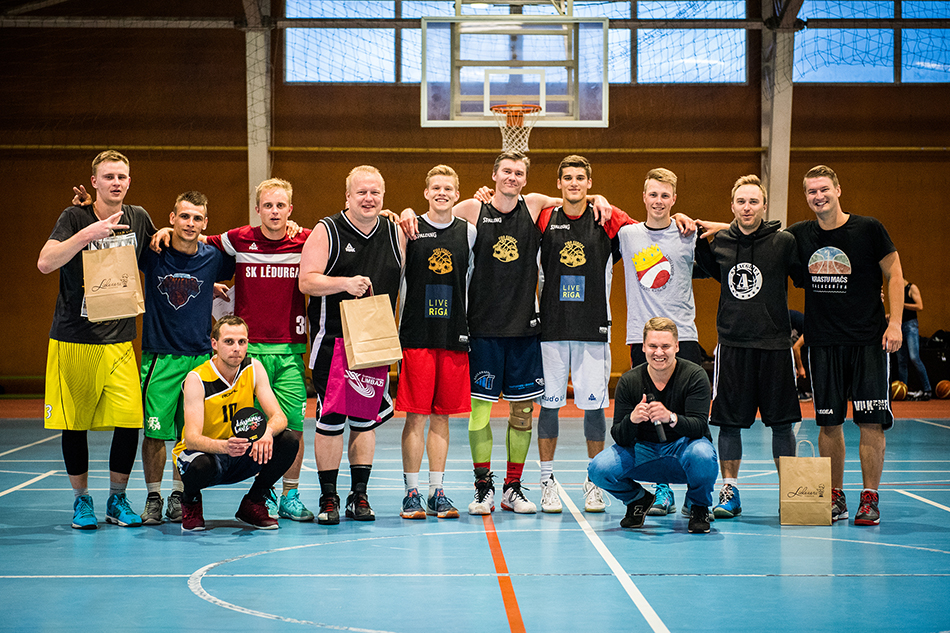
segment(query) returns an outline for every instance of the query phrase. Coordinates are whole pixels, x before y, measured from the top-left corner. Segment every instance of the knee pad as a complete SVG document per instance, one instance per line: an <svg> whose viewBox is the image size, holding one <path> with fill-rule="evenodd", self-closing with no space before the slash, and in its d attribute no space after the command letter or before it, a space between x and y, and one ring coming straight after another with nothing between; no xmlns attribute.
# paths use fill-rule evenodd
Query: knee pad
<svg viewBox="0 0 950 633"><path fill-rule="evenodd" d="M603 409L597 409L595 410L588 410L584 411L584 429L585 439L589 441L604 442L606 438L606 421L605 414Z"/></svg>
<svg viewBox="0 0 950 633"><path fill-rule="evenodd" d="M509 426L516 430L527 431L531 431L532 427L532 415L534 404L532 401L524 401L520 402L509 402Z"/></svg>
<svg viewBox="0 0 950 633"><path fill-rule="evenodd" d="M554 409L541 407L538 418L538 430L537 437L540 439L554 439L558 438L559 432L559 409Z"/></svg>
<svg viewBox="0 0 950 633"><path fill-rule="evenodd" d="M719 459L725 461L730 461L741 460L742 454L742 450L741 431L740 427L730 426L720 426L718 439Z"/></svg>
<svg viewBox="0 0 950 633"><path fill-rule="evenodd" d="M772 443L773 457L776 458L784 456L795 456L796 452L795 436L792 427L792 423L785 423L772 426Z"/></svg>

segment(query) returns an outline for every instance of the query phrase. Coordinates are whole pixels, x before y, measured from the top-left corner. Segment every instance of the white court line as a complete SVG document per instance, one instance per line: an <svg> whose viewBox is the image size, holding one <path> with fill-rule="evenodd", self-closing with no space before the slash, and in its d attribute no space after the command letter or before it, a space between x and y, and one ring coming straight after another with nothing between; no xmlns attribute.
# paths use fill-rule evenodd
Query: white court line
<svg viewBox="0 0 950 633"><path fill-rule="evenodd" d="M35 477L29 480L18 485L3 491L0 491L0 497L1 497L26 487L33 483L55 474L56 474L57 470L52 470L40 475Z"/></svg>
<svg viewBox="0 0 950 633"><path fill-rule="evenodd" d="M948 512L950 512L950 507L943 505L922 497L901 489L894 489L894 491L917 500L933 506Z"/></svg>
<svg viewBox="0 0 950 633"><path fill-rule="evenodd" d="M28 448L57 438L61 437L61 435L57 434L48 437L19 447L8 450L4 452L0 453L0 458L14 452Z"/></svg>
<svg viewBox="0 0 950 633"><path fill-rule="evenodd" d="M607 564L626 592L630 597L654 632L661 633L669 633L669 630L633 582L629 575L615 558L584 517L558 482L558 490L562 500L566 505L584 533Z"/></svg>
<svg viewBox="0 0 950 633"><path fill-rule="evenodd" d="M945 425L936 423L931 421L920 419L914 419L914 421L935 426L946 429L950 429L950 426Z"/></svg>

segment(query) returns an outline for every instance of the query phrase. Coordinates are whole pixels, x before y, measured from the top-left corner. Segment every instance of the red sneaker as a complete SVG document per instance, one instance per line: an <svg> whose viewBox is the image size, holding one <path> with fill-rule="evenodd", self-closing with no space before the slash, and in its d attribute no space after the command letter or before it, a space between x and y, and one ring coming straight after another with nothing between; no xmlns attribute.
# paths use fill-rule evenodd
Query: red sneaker
<svg viewBox="0 0 950 633"><path fill-rule="evenodd" d="M880 515L878 507L879 500L879 496L877 492L867 491L863 491L861 495L859 508L854 521L855 525L861 525L865 526L876 525L880 524Z"/></svg>
<svg viewBox="0 0 950 633"><path fill-rule="evenodd" d="M277 520L270 517L264 500L253 502L245 495L235 515L236 518L259 529L277 529L279 526Z"/></svg>
<svg viewBox="0 0 950 633"><path fill-rule="evenodd" d="M182 500L181 507L182 512L181 523L183 532L200 531L205 529L205 523L203 517L203 508L201 498L195 503L188 503Z"/></svg>

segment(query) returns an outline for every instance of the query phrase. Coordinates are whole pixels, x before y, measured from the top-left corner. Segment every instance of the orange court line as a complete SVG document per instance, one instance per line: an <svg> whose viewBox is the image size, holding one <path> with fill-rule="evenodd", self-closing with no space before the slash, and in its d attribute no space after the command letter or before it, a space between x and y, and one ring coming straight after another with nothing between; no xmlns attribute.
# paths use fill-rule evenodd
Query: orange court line
<svg viewBox="0 0 950 633"><path fill-rule="evenodd" d="M512 633L525 633L525 628L506 563L502 549L490 514L482 517L493 561L498 578L498 582L502 595L506 613Z"/></svg>

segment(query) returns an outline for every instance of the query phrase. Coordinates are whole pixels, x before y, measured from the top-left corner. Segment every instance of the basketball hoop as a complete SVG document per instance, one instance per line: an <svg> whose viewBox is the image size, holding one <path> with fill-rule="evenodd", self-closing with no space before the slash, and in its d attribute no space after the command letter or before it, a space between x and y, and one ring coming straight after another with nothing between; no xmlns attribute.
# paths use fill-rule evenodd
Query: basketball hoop
<svg viewBox="0 0 950 633"><path fill-rule="evenodd" d="M524 153L528 152L528 140L531 130L539 118L542 109L540 105L532 104L501 104L490 107L501 130L503 141L502 152L515 152Z"/></svg>

